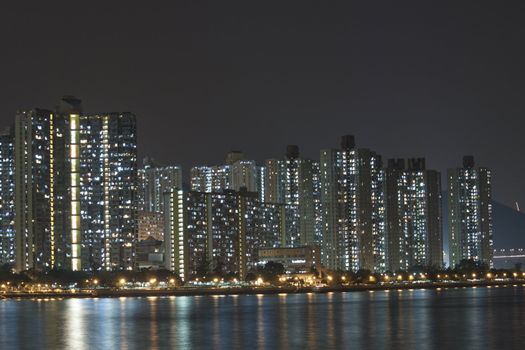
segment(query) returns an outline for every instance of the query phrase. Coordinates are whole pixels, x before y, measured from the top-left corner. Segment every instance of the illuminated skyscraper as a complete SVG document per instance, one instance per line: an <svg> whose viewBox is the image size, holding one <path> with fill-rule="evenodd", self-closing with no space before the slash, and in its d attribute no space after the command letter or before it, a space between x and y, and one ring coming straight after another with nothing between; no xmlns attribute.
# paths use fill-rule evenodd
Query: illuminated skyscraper
<svg viewBox="0 0 525 350"><path fill-rule="evenodd" d="M385 214L384 191L384 173L380 156L370 150L356 148L353 136L343 136L341 150L322 150L320 160L320 199L322 211L322 257L323 263L327 268L357 271L361 269L367 269L373 271L384 271L386 267L385 258Z"/></svg>
<svg viewBox="0 0 525 350"><path fill-rule="evenodd" d="M291 211L287 211L284 204L261 203L256 193L244 191L237 192L230 190L209 193L190 191L174 190L165 196L169 211L165 213L165 254L166 268L178 272L183 280L212 271L219 271L225 274L232 274L244 279L247 273L255 267L258 260L258 247L280 247L291 221L297 219L287 216Z"/></svg>
<svg viewBox="0 0 525 350"><path fill-rule="evenodd" d="M134 265L134 244L137 235L136 224L137 199L136 128L135 116L129 113L113 113L88 116L82 115L80 100L73 97L64 97L56 112L39 109L20 111L17 115L15 124L16 224L16 270L61 268L77 270L84 269L131 269Z"/></svg>
<svg viewBox="0 0 525 350"><path fill-rule="evenodd" d="M226 165L210 166L199 166L191 168L191 190L194 191L210 193L228 190L240 191L244 189L250 192L258 193L260 200L264 200L266 193L266 167L257 165L255 161L251 160L244 160L244 154L240 151L231 151L226 155Z"/></svg>
<svg viewBox="0 0 525 350"><path fill-rule="evenodd" d="M154 166L145 166L142 170L142 196L144 199L143 210L147 212L151 212L164 213L164 201L163 194L171 188L182 188L182 170L180 166Z"/></svg>
<svg viewBox="0 0 525 350"><path fill-rule="evenodd" d="M299 221L300 245L312 245L321 243L321 225L320 191L319 170L319 162L308 159L301 159L299 165L298 173L299 187L299 203L298 207L299 213Z"/></svg>
<svg viewBox="0 0 525 350"><path fill-rule="evenodd" d="M265 202L267 185L266 186L267 173L267 169L264 165L262 166L257 166L257 192L259 195L259 199L261 202Z"/></svg>
<svg viewBox="0 0 525 350"><path fill-rule="evenodd" d="M386 171L387 217L387 229L388 259L387 268L392 271L407 270L416 266L433 266L437 268L442 268L442 233L441 210L441 189L440 172L425 169L425 158L408 159L408 166L405 166L405 159L390 159Z"/></svg>
<svg viewBox="0 0 525 350"><path fill-rule="evenodd" d="M68 119L63 116L44 109L23 110L17 113L15 123L15 218L16 240L16 261L15 268L20 271L32 268L39 270L54 268L72 268L70 223L68 219L70 194L67 190L70 182L68 162L68 144L69 140ZM76 103L72 108L79 107Z"/></svg>
<svg viewBox="0 0 525 350"><path fill-rule="evenodd" d="M284 161L277 159L269 159L265 161L266 174L265 181L265 194L264 201L270 203L284 203L285 201L284 197L285 187L285 178Z"/></svg>
<svg viewBox="0 0 525 350"><path fill-rule="evenodd" d="M327 149L320 152L320 178L322 221L322 236L321 257L323 265L330 269L343 269L344 265L343 253L345 244L343 235L339 233L340 227L340 203L338 203L340 190L339 191L340 165L340 152L335 149Z"/></svg>
<svg viewBox="0 0 525 350"><path fill-rule="evenodd" d="M297 221L286 236L285 246L291 247L308 245L320 243L321 235L320 187L319 170L319 163L308 159L300 158L299 149L296 145L287 145L286 155L283 160L273 159L266 160L265 164L266 170L266 179L265 200L270 203L276 203L285 204L288 209L296 212Z"/></svg>
<svg viewBox="0 0 525 350"><path fill-rule="evenodd" d="M463 168L448 169L448 203L449 251L449 260L451 267L455 266L465 259L469 259L493 266L493 230L491 194L491 170L481 167L475 167L474 158L466 155L463 159Z"/></svg>
<svg viewBox="0 0 525 350"><path fill-rule="evenodd" d="M14 222L15 212L15 177L14 154L14 130L11 128L0 134L0 265L5 264L13 264L15 260L15 226Z"/></svg>
<svg viewBox="0 0 525 350"><path fill-rule="evenodd" d="M79 161L78 172L80 177L78 181L80 200L81 268L94 270L101 269L108 270L131 269L135 268L135 245L138 233L137 220L138 190L136 128L136 118L132 113L110 113L79 117ZM72 184L71 188L72 194L76 186ZM72 159L72 174L74 164Z"/></svg>
<svg viewBox="0 0 525 350"><path fill-rule="evenodd" d="M258 186L258 168L255 161L245 160L237 160L230 166L231 172L231 181L230 179L231 189L239 191L243 188L250 192L257 192Z"/></svg>
<svg viewBox="0 0 525 350"><path fill-rule="evenodd" d="M191 191L205 192L207 193L221 191L227 189L231 189L231 165L221 165L219 166L202 166L192 167L190 172L191 182Z"/></svg>

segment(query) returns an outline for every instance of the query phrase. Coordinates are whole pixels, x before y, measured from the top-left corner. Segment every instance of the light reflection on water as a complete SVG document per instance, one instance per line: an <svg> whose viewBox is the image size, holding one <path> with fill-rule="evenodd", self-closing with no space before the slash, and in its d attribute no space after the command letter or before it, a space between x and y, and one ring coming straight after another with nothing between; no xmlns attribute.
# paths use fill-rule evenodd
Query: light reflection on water
<svg viewBox="0 0 525 350"><path fill-rule="evenodd" d="M371 349L438 349L521 348L525 340L525 289L521 286L503 288L494 288L361 292L347 293L259 295L241 296L120 298L110 299L76 299L37 301L0 300L0 349L138 349L180 348L273 349L279 348L330 349L334 348Z"/></svg>

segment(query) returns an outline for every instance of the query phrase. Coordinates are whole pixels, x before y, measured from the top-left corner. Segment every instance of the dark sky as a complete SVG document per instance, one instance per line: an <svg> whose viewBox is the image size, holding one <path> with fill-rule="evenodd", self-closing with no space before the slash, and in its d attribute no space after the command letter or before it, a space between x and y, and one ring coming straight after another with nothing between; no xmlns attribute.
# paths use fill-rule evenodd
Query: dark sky
<svg viewBox="0 0 525 350"><path fill-rule="evenodd" d="M318 158L320 148L337 147L340 134L355 134L359 146L372 148L386 157L427 156L427 166L443 171L448 167L459 165L464 154L474 154L478 163L494 170L494 198L508 205L517 200L525 207L525 141L524 137L525 85L525 9L522 1L340 1L246 1L233 3L226 1L172 1L165 5L144 1L137 7L125 1L118 5L108 1L102 7L90 2L69 1L61 3L45 1L26 6L14 1L0 5L0 124L6 126L12 122L16 109L27 107L52 107L61 95L72 94L83 98L85 112L132 111L139 117L139 148L141 156L149 154L161 162L181 164L187 172L191 165L220 163L229 149L242 149L251 158L258 160L283 155L286 144L298 144L305 156Z"/></svg>

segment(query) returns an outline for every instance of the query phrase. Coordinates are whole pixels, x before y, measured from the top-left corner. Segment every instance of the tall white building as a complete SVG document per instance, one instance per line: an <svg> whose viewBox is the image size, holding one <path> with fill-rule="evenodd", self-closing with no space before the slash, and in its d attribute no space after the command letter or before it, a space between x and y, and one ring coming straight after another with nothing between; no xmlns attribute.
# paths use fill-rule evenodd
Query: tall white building
<svg viewBox="0 0 525 350"><path fill-rule="evenodd" d="M483 167L475 167L474 158L466 155L463 160L463 168L448 169L448 202L449 250L449 262L452 267L457 265L463 260L473 260L491 266L493 265L493 244L492 191L491 171Z"/></svg>
<svg viewBox="0 0 525 350"><path fill-rule="evenodd" d="M14 151L14 130L11 128L0 134L0 265L5 264L13 264L15 260L15 178Z"/></svg>
<svg viewBox="0 0 525 350"><path fill-rule="evenodd" d="M385 233L385 216L384 173L380 156L370 150L356 148L353 136L347 135L342 138L341 149L330 149L321 151L320 162L320 199L322 211L322 255L323 265L329 268L356 271L360 269L366 269L379 272L386 270Z"/></svg>
<svg viewBox="0 0 525 350"><path fill-rule="evenodd" d="M143 210L149 212L164 213L164 201L163 194L172 188L182 188L182 170L180 166L173 165L171 166L147 166L142 169L143 196L144 206Z"/></svg>
<svg viewBox="0 0 525 350"><path fill-rule="evenodd" d="M18 111L15 122L15 181L16 269L20 271L29 269L44 270L54 268L96 270L134 269L135 257L137 198L136 117L129 112L82 115L80 99L68 96L63 98L57 111L35 109Z"/></svg>
<svg viewBox="0 0 525 350"><path fill-rule="evenodd" d="M205 192L207 193L221 191L228 189L231 189L231 165L220 165L218 166L200 166L192 167L190 171L191 191Z"/></svg>
<svg viewBox="0 0 525 350"><path fill-rule="evenodd" d="M436 268L441 268L443 263L442 250L441 187L440 172L425 169L425 158L412 158L406 164L404 159L390 159L386 171L387 221L388 269L392 271L407 270L416 266L432 266Z"/></svg>
<svg viewBox="0 0 525 350"><path fill-rule="evenodd" d="M269 159L265 161L266 173L266 178L265 200L270 203L277 203L286 204L290 210L296 210L298 214L296 224L297 230L288 232L285 246L294 247L316 244L320 244L321 234L321 223L320 200L319 163L313 160L301 158L299 152L298 146L294 145L288 145L286 151L285 159Z"/></svg>

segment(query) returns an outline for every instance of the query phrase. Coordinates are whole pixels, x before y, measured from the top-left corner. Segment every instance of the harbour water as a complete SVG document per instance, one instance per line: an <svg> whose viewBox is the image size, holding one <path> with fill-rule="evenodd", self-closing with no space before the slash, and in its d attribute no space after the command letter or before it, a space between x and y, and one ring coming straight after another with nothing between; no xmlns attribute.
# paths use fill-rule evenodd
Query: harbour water
<svg viewBox="0 0 525 350"><path fill-rule="evenodd" d="M516 286L427 290L382 291L314 294L247 295L233 296L196 296L43 300L0 300L0 349L212 349L417 349L523 349L525 345L525 286Z"/></svg>

